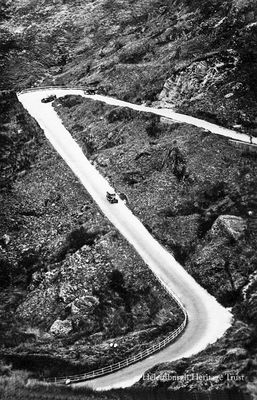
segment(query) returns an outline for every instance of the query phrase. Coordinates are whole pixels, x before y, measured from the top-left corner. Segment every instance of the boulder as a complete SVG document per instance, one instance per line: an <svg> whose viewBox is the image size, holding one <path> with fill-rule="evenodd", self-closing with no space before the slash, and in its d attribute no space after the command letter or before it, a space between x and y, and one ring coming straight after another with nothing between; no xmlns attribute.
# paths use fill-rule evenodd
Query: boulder
<svg viewBox="0 0 257 400"><path fill-rule="evenodd" d="M52 325L50 328L50 333L54 334L55 335L60 335L65 336L69 334L72 330L72 322L69 320L63 320L57 319Z"/></svg>
<svg viewBox="0 0 257 400"><path fill-rule="evenodd" d="M10 243L11 239L9 235L8 234L4 234L1 239L1 242L6 246Z"/></svg>
<svg viewBox="0 0 257 400"><path fill-rule="evenodd" d="M236 240L237 240L244 234L246 227L246 223L244 219L243 218L231 215L220 215L215 221L211 229L211 234L213 237L222 236L226 236L231 237Z"/></svg>

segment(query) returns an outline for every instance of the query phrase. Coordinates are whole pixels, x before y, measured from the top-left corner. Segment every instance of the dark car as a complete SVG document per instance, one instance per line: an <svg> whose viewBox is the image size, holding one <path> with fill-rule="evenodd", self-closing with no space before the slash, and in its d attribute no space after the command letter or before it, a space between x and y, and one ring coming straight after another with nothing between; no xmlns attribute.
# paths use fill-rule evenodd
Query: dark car
<svg viewBox="0 0 257 400"><path fill-rule="evenodd" d="M94 89L86 89L85 91L84 89L84 94L87 95L95 95L96 94L96 90Z"/></svg>
<svg viewBox="0 0 257 400"><path fill-rule="evenodd" d="M107 192L106 195L107 200L112 204L118 203L118 198L117 200L116 195L115 193L111 193Z"/></svg>
<svg viewBox="0 0 257 400"><path fill-rule="evenodd" d="M56 95L51 95L47 97L42 99L41 102L44 103L52 102L53 101L57 98Z"/></svg>

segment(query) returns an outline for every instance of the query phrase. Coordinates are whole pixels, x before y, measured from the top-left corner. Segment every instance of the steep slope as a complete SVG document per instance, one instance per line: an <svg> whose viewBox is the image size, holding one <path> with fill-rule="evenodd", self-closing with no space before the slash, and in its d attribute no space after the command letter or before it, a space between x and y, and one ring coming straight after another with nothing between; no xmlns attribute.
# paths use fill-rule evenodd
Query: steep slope
<svg viewBox="0 0 257 400"><path fill-rule="evenodd" d="M23 108L14 92L3 91L0 96L1 106L1 182L0 194L1 202L0 253L0 305L1 327L0 331L1 358L13 364L14 368L25 368L37 374L53 375L83 372L117 361L137 352L177 327L182 319L182 314L175 303L171 301L139 256L120 236L99 211L88 194L81 188L78 181L51 148L38 125Z"/></svg>
<svg viewBox="0 0 257 400"><path fill-rule="evenodd" d="M91 1L24 1L10 1L12 19L2 25L2 32L8 42L5 59L6 69L2 77L2 85L25 87L37 84L64 84L89 86L112 95L137 102L160 100L188 113L213 119L227 125L242 125L241 129L256 129L256 52L255 48L257 7L254 1L227 0L205 1L200 2L186 0L116 1L103 0Z"/></svg>
<svg viewBox="0 0 257 400"><path fill-rule="evenodd" d="M256 334L254 314L256 306L254 302L255 275L251 276L256 269L256 235L257 231L256 214L257 201L256 196L256 157L231 147L226 138L216 136L194 127L176 123L167 126L156 116L73 96L66 96L55 101L55 108L78 143L102 174L107 177L118 191L126 194L129 200L129 206L140 219L155 238L168 248L197 281L219 300L223 305L231 307L235 318L233 325L224 338L193 358L172 364L164 363L150 371L154 378L145 379L140 383L146 386L167 387L189 387L194 389L220 387L228 387L235 384L234 379L228 380L227 376L244 376L235 383L244 386L256 376L255 362L256 358L255 338ZM194 371L213 378L203 381L194 379ZM176 379L177 375L189 376L185 381Z"/></svg>
<svg viewBox="0 0 257 400"><path fill-rule="evenodd" d="M253 0L206 1L132 1L10 0L1 3L0 30L0 88L16 90L35 85L68 85L81 86L134 102L163 105L256 135L256 28L257 6ZM172 250L193 276L225 305L234 306L234 313L239 321L224 340L197 357L185 363L160 367L158 373L166 369L190 373L199 365L202 371L224 372L222 366L244 373L253 381L256 368L256 331L252 329L255 323L256 253L256 158L233 150L222 140L211 137L196 129L175 125L166 128L156 119L142 121L116 110L86 104L87 114L84 105L67 106L64 100L61 114L68 126L101 170L112 179L120 190L126 191L134 211L146 223L151 205L152 219L148 227L163 244ZM26 115L21 127L16 115L23 114L11 93L1 95L1 104L10 102L9 116L1 126L1 137L4 142L2 194L4 223L1 239L4 261L2 268L5 286L2 315L8 320L19 303L21 322L14 321L14 326L5 323L3 341L11 347L19 345L22 336L21 353L26 340L28 352L34 351L40 340L50 340L45 334L57 319L66 318L66 308L70 303L52 297L51 307L58 310L38 332L37 303L45 289L57 288L65 274L65 267L74 265L75 259L87 263L88 256L73 243L82 232L88 234L86 222L96 227L103 224L107 231L92 244L97 258L99 246L110 262L110 274L120 266L120 253L110 260L105 244L121 247L123 256L129 252L133 266L140 262L106 225L88 197L78 189L77 184L55 159L45 145L39 154L41 132ZM137 281L142 291L140 300L153 318L145 323L166 322L160 315L163 303L154 308L159 292L150 294L138 275L132 278L129 274L125 278L126 291ZM109 275L102 283L122 320L126 306L123 294L111 289ZM137 328L145 327L141 311L135 307ZM237 228L243 232L241 237L231 236L236 220L228 217L239 217ZM61 340L50 345L49 353L62 352ZM74 196L67 198L63 188L68 184ZM77 356L71 345L68 357L74 360ZM10 260L6 260L5 246L9 246ZM166 386L180 386L178 382L169 381ZM128 135L134 135L134 141L130 148ZM27 331L20 332L25 320ZM169 195L172 189L176 195L176 200ZM63 256L65 260L61 267L58 263ZM98 343L96 336L89 345ZM231 352L224 356L224 347ZM20 156L9 158L14 152ZM106 117L99 122L103 112ZM43 257L43 266L38 260ZM104 312L108 315L108 305Z"/></svg>

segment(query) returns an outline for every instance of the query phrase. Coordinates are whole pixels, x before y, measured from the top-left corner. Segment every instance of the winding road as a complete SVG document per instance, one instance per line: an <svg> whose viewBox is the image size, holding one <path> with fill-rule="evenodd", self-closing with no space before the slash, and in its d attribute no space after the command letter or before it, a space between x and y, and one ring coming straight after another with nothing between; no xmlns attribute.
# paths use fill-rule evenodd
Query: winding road
<svg viewBox="0 0 257 400"><path fill-rule="evenodd" d="M161 351L139 362L114 373L75 385L88 386L98 390L130 386L141 378L144 372L158 363L176 360L183 357L188 357L206 348L207 345L214 342L221 337L231 324L231 313L223 307L185 271L183 267L154 239L141 223L121 201L117 204L112 205L106 199L106 191L112 190L109 184L89 162L78 145L63 125L50 103L41 103L41 99L53 93L58 97L69 94L78 95L116 105L129 107L136 110L150 112L179 121L184 122L207 129L216 134L239 140L249 141L248 136L192 117L176 113L169 109L154 109L129 103L98 95L85 95L82 89L63 89L52 88L48 89L36 89L19 93L18 98L23 105L37 121L44 131L46 137L78 178L106 216L120 232L133 246L148 266L162 282L169 292L181 302L187 311L188 317L188 324L182 335L173 343ZM253 143L257 143L256 138Z"/></svg>

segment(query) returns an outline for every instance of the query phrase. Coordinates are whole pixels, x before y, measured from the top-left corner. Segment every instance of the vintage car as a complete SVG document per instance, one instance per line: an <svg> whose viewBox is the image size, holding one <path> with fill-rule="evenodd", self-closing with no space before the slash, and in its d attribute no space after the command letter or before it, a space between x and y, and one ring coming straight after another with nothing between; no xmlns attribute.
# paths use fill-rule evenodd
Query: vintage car
<svg viewBox="0 0 257 400"><path fill-rule="evenodd" d="M53 101L57 98L56 95L51 95L47 97L42 99L41 102L44 103L52 102Z"/></svg>
<svg viewBox="0 0 257 400"><path fill-rule="evenodd" d="M117 200L116 195L115 193L111 193L107 192L106 195L107 200L112 204L118 203L118 198Z"/></svg>
<svg viewBox="0 0 257 400"><path fill-rule="evenodd" d="M87 89L87 94L91 95L95 95L96 94L96 90L94 89Z"/></svg>

